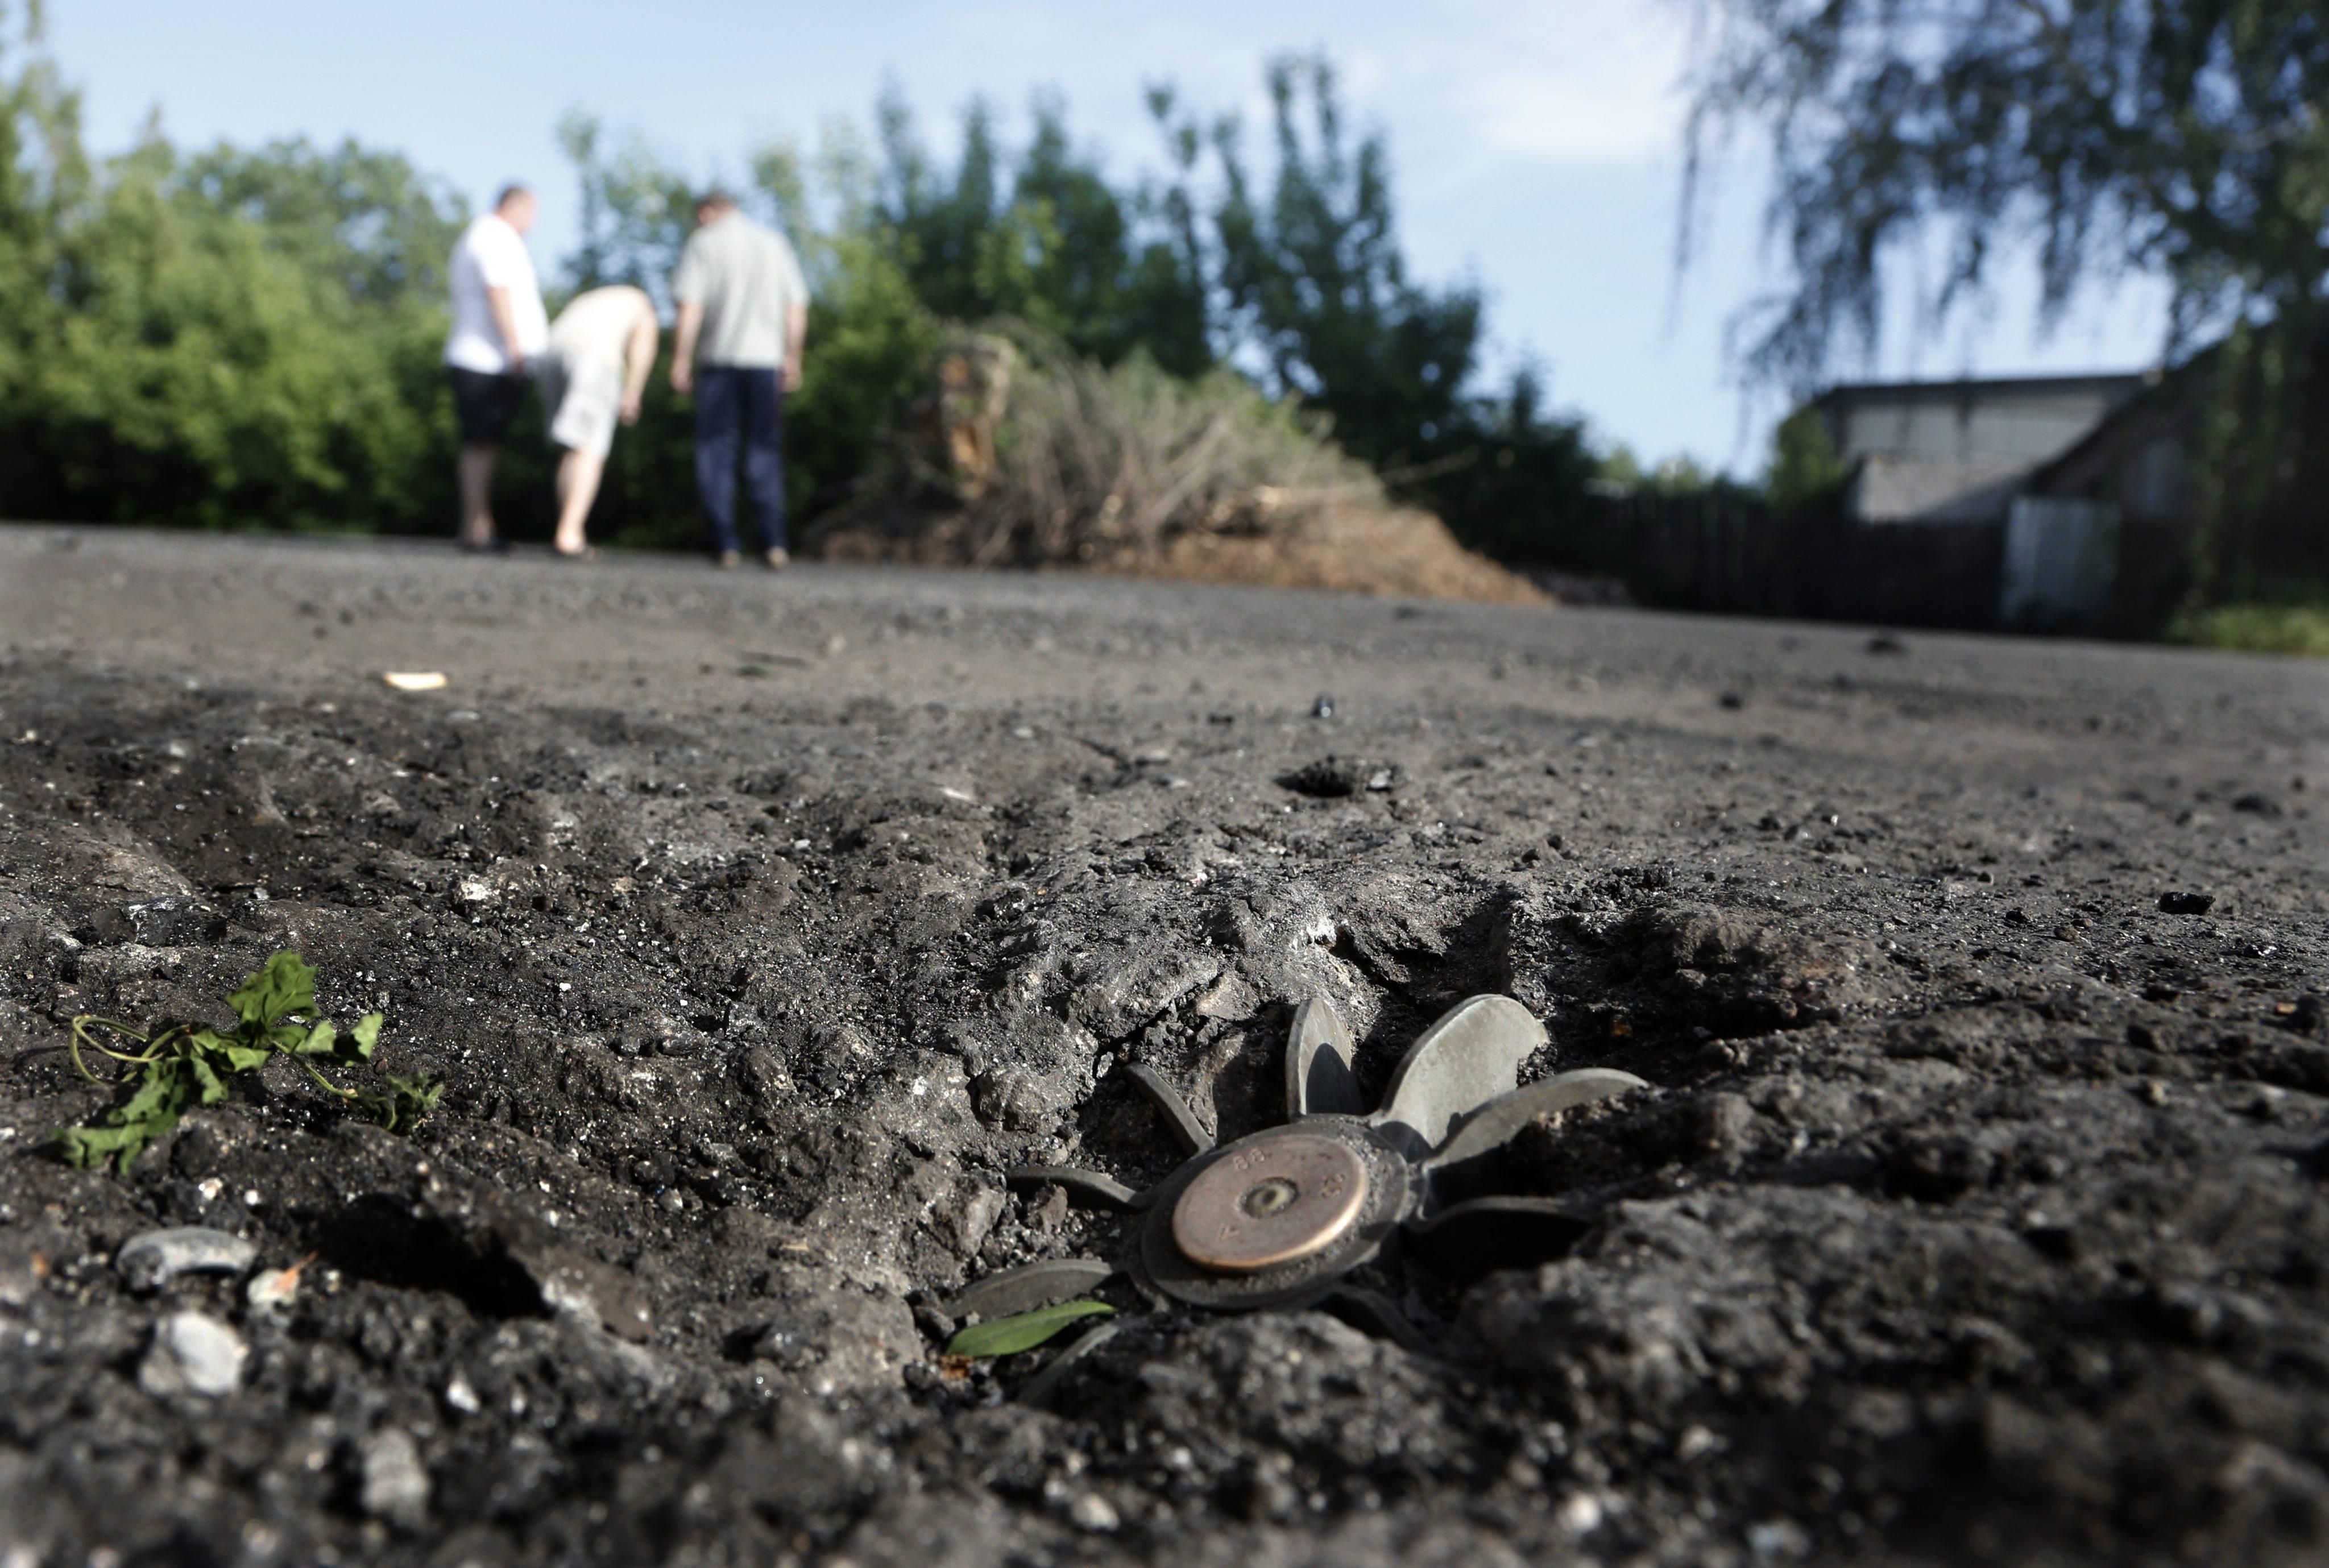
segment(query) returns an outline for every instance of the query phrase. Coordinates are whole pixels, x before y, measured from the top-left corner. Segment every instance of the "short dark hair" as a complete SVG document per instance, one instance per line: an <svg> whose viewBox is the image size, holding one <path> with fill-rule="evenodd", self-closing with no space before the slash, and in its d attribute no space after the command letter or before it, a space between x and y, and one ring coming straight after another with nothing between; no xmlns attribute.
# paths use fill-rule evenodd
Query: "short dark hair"
<svg viewBox="0 0 2329 1568"><path fill-rule="evenodd" d="M718 209L735 208L738 204L737 198L724 187L713 186L706 189L697 197L695 204L699 210L706 208Z"/></svg>
<svg viewBox="0 0 2329 1568"><path fill-rule="evenodd" d="M519 196L533 196L533 192L531 186L522 182L512 181L501 187L495 199L494 210L497 211Z"/></svg>

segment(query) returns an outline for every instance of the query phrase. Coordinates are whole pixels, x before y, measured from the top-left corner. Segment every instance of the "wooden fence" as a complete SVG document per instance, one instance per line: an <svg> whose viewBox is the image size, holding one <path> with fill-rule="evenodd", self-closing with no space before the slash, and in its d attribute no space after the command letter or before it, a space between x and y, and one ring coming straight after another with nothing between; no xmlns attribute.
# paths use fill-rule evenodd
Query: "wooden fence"
<svg viewBox="0 0 2329 1568"><path fill-rule="evenodd" d="M1644 604L1710 612L1856 621L1908 626L1977 628L1996 624L2004 541L2004 524L1866 524L1851 521L1836 507L1782 514L1750 498L1724 494L1667 496L1638 494L1598 498L1574 541L1572 566L1610 572L1622 578Z"/></svg>

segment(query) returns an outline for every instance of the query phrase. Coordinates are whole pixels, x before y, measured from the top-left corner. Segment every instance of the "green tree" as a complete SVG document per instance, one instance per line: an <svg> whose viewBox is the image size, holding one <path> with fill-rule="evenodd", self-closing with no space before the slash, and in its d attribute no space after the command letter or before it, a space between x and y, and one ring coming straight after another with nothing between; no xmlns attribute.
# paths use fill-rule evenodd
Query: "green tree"
<svg viewBox="0 0 2329 1568"><path fill-rule="evenodd" d="M294 244L278 250L263 225L212 209L182 183L167 146L151 142L108 167L99 192L62 235L64 319L34 347L11 447L37 455L42 473L24 486L51 515L223 525L376 526L410 520L440 493L428 459L445 454L432 371L443 329L440 311L406 311L349 296L342 268L316 269Z"/></svg>
<svg viewBox="0 0 2329 1568"><path fill-rule="evenodd" d="M1513 559L1560 562L1583 551L1593 466L1582 423L1549 415L1541 371L1524 365L1498 390L1476 386L1485 313L1477 290L1466 285L1434 290L1411 279L1398 238L1387 145L1379 133L1349 142L1333 69L1322 56L1283 56L1268 66L1273 161L1266 176L1247 162L1240 125L1231 116L1202 125L1166 87L1150 95L1172 172L1146 198L1149 209L1204 279L1200 296L1214 303L1209 338L1230 362L1257 366L1265 389L1326 416L1337 442L1382 470L1396 494L1437 511L1464 541ZM1201 177L1210 172L1219 193L1206 199Z"/></svg>
<svg viewBox="0 0 2329 1568"><path fill-rule="evenodd" d="M0 6L0 496L26 497L42 469L40 455L5 437L26 427L37 405L35 376L43 352L61 330L68 260L61 242L70 220L86 202L93 174L80 145L78 96L63 86L50 61L37 53L39 14L12 27L9 11ZM7 505L17 515L35 514L23 499ZM12 49L25 61L10 71Z"/></svg>
<svg viewBox="0 0 2329 1568"><path fill-rule="evenodd" d="M1220 286L1231 339L1259 355L1272 391L1296 395L1332 418L1335 435L1353 454L1394 468L1430 458L1460 436L1462 399L1475 364L1483 319L1478 291L1464 286L1436 292L1410 281L1395 231L1387 147L1379 133L1346 146L1334 70L1323 57L1286 57L1268 67L1276 167L1267 195L1246 163L1237 120L1226 117L1212 132L1225 191L1212 214Z"/></svg>
<svg viewBox="0 0 2329 1568"><path fill-rule="evenodd" d="M385 307L439 311L445 301L449 255L469 215L460 194L418 172L402 155L363 147L351 139L330 150L318 150L303 139L286 139L248 152L224 145L185 159L171 181L180 199L222 219L248 221L264 233L268 249L321 277L336 279L351 301Z"/></svg>
<svg viewBox="0 0 2329 1568"><path fill-rule="evenodd" d="M574 172L580 202L580 234L577 248L562 259L563 280L574 292L617 283L644 287L661 304L668 305L668 281L692 228L697 189L684 172L664 162L643 138L634 135L612 148L600 119L578 110L564 116L557 128L557 138Z"/></svg>
<svg viewBox="0 0 2329 1568"><path fill-rule="evenodd" d="M75 102L37 54L0 89L0 230L6 304L0 351L0 485L14 515L227 525L378 526L406 523L441 501L450 435L432 368L444 322L421 252L440 249L458 218L400 158L349 147L326 155L291 142L247 155L222 149L185 161L151 132L130 153L97 166L80 150Z"/></svg>
<svg viewBox="0 0 2329 1568"><path fill-rule="evenodd" d="M1774 510L1782 513L1798 512L1838 498L1850 473L1836 453L1825 420L1817 408L1806 404L1779 423L1773 431L1772 447L1764 475L1764 494Z"/></svg>
<svg viewBox="0 0 2329 1568"><path fill-rule="evenodd" d="M1038 98L1033 109L1034 133L1014 174L1014 206L1040 216L1056 239L1039 258L1031 282L1064 321L1066 341L1089 356L1112 364L1138 350L1168 371L1186 377L1201 375L1213 365L1201 256L1188 229L1157 208L1157 193L1146 186L1121 192L1108 183L1096 156L1075 153L1066 127L1064 106L1055 98Z"/></svg>
<svg viewBox="0 0 2329 1568"><path fill-rule="evenodd" d="M1444 439L1457 460L1413 488L1466 544L1505 560L1594 569L1610 567L1592 530L1593 512L1587 495L1598 466L1582 420L1553 417L1546 408L1542 374L1533 364L1515 370L1500 394L1467 399Z"/></svg>
<svg viewBox="0 0 2329 1568"><path fill-rule="evenodd" d="M1794 286L1766 306L1748 359L1758 371L1802 389L1844 352L1874 340L1891 259L1931 235L1945 241L1933 303L1943 307L1990 286L2001 239L2034 238L2044 305L2059 314L2083 282L2131 268L2162 271L2173 284L2175 343L2237 318L2317 326L2329 273L2329 15L2316 0L1943 0L1912 9L1889 0L1724 0L1698 67L1692 146L1697 155L1741 122L1768 127L1778 164L1770 221L1786 239Z"/></svg>
<svg viewBox="0 0 2329 1568"><path fill-rule="evenodd" d="M933 314L953 320L1023 319L1089 357L1112 364L1137 349L1176 374L1198 375L1213 364L1202 270L1186 207L1148 186L1120 189L1109 182L1096 155L1076 150L1058 97L1039 94L1032 107L1032 136L1014 164L1000 145L992 108L976 99L964 110L962 143L950 176L938 166L894 91L883 98L876 112L882 154L874 224L893 245L918 296Z"/></svg>
<svg viewBox="0 0 2329 1568"><path fill-rule="evenodd" d="M2208 336L2224 339L2200 378L2213 408L2200 443L2202 578L2254 571L2261 541L2240 518L2278 502L2301 524L2307 509L2294 475L2319 475L2329 318L2329 11L2317 0L1940 0L1913 7L1891 0L1716 0L1699 62L1691 136L1693 187L1703 181L1706 152L1742 124L1768 130L1777 165L1768 224L1783 240L1792 277L1740 321L1750 376L1802 393L1844 360L1872 351L1889 289L1909 257L1939 258L1923 305L1931 319L1994 289L2000 256L2032 249L2047 320L2055 320L2086 283L2136 272L2164 277L2173 290L2166 350L2177 356Z"/></svg>

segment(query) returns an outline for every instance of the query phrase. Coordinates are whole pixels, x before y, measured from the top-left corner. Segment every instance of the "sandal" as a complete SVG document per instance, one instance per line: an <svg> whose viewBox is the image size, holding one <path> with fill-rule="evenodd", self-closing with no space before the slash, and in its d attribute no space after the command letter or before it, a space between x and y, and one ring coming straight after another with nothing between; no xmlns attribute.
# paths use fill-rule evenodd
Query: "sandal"
<svg viewBox="0 0 2329 1568"><path fill-rule="evenodd" d="M570 551L552 546L553 557L561 560L578 562L596 561L599 557L599 551L597 547L585 544L580 549Z"/></svg>

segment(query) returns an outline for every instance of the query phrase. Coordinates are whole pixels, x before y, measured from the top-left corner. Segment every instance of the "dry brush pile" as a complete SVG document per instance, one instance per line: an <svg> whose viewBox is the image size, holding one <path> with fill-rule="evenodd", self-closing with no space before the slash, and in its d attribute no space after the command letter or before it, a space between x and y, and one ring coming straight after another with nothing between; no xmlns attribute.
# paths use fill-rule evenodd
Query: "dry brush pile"
<svg viewBox="0 0 2329 1568"><path fill-rule="evenodd" d="M959 333L941 349L931 390L915 402L893 433L891 455L850 502L810 530L810 547L830 559L1032 568L1067 567L1141 575L1509 600L1536 597L1526 582L1461 548L1436 517L1394 504L1377 474L1334 446L1326 421L1289 402L1275 402L1228 369L1184 380L1137 355L1108 367L1078 357L1028 328Z"/></svg>

